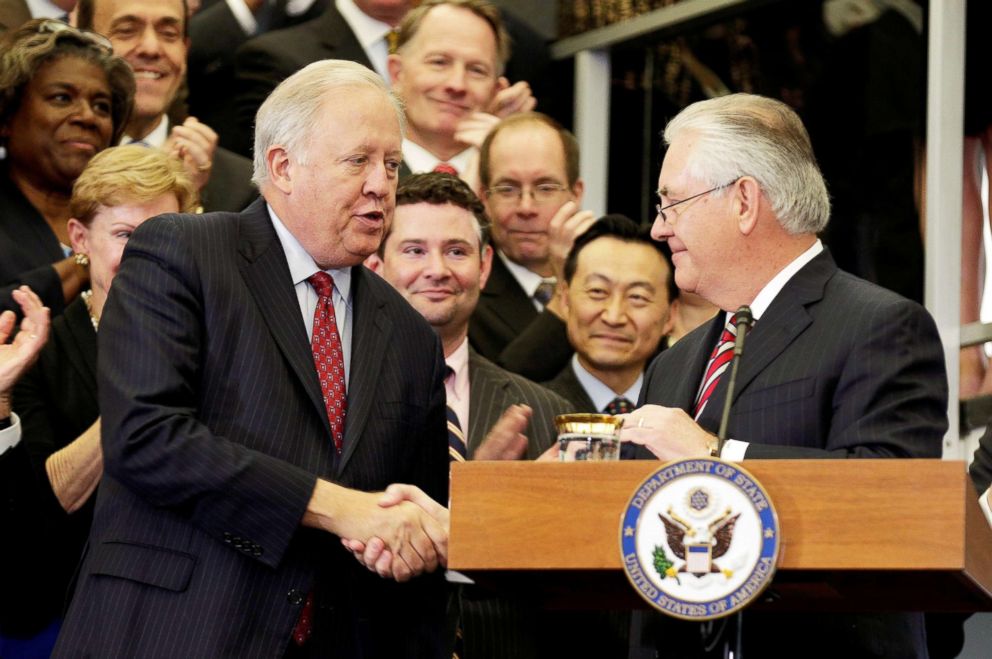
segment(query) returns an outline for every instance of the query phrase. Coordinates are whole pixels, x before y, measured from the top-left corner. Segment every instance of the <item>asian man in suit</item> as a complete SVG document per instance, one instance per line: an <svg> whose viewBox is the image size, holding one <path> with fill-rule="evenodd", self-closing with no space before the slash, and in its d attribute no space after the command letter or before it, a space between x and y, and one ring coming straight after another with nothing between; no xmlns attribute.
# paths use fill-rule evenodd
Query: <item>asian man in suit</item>
<svg viewBox="0 0 992 659"><path fill-rule="evenodd" d="M624 215L609 215L600 219L576 239L564 265L564 285L560 289L566 320L568 340L576 352L559 374L544 385L575 403L577 411L618 414L632 411L641 391L644 369L662 347L671 327L670 305L678 293L667 245L652 240L646 227L642 228Z"/></svg>
<svg viewBox="0 0 992 659"><path fill-rule="evenodd" d="M448 469L441 345L431 328L391 287L360 265L376 249L392 217L402 136L402 111L377 74L355 63L330 60L311 65L283 82L260 109L256 137L255 180L264 196L240 214L166 215L147 221L132 235L100 323L99 340L114 349L99 352L99 385L105 474L98 495L88 548L54 656L443 657L446 591L434 571L445 560L447 512L425 498L446 502ZM340 540L366 541L376 536L393 556L377 575L355 561ZM431 511L408 502L383 509L375 492L395 483L409 484Z"/></svg>
<svg viewBox="0 0 992 659"><path fill-rule="evenodd" d="M671 246L678 288L699 294L722 310L714 321L695 330L659 356L648 369L639 403L622 430L623 439L640 445L640 457L667 460L717 454L728 460L760 458L938 458L947 426L947 384L941 342L931 315L917 304L839 270L817 237L830 217L829 197L801 119L783 102L753 95L736 94L691 104L669 123L664 134L668 147L659 178L660 204L652 235ZM921 613L807 615L744 613L743 649L750 656L781 656L784 651L812 657L863 656L927 657L926 640ZM721 449L715 435L727 393L726 349L733 344L730 329L734 313L748 304L754 319L740 363L730 415L727 442ZM671 657L710 657L697 624L666 621L658 626L658 644Z"/></svg>

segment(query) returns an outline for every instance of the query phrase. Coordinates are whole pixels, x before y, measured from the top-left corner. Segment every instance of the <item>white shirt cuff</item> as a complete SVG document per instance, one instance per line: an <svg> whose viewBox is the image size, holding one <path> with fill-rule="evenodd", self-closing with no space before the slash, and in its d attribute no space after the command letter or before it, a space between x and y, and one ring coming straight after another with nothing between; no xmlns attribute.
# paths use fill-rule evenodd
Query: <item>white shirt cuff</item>
<svg viewBox="0 0 992 659"><path fill-rule="evenodd" d="M255 34L258 29L258 24L253 14L243 0L225 0L234 17L245 33L250 36Z"/></svg>
<svg viewBox="0 0 992 659"><path fill-rule="evenodd" d="M745 454L749 443L743 441L728 439L724 444L720 457L729 462L739 462L744 460Z"/></svg>
<svg viewBox="0 0 992 659"><path fill-rule="evenodd" d="M19 444L21 437L21 428L18 416L12 412L10 417L12 425L6 429L0 430L0 455Z"/></svg>
<svg viewBox="0 0 992 659"><path fill-rule="evenodd" d="M991 525L992 525L992 509L989 504L989 497L992 492L992 488L988 489L980 496L979 503L982 510Z"/></svg>

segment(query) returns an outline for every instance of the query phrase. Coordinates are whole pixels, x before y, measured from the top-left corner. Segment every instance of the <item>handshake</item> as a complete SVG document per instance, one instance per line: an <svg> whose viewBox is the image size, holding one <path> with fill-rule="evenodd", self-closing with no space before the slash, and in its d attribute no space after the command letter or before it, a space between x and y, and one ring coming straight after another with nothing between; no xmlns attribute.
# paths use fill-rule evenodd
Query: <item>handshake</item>
<svg viewBox="0 0 992 659"><path fill-rule="evenodd" d="M359 562L382 577L402 582L425 572L431 572L447 564L447 545L449 530L449 516L447 508L437 503L415 485L391 484L384 492L370 493L347 488L319 479L303 519L303 524L325 530L339 536L344 547L350 551Z"/></svg>

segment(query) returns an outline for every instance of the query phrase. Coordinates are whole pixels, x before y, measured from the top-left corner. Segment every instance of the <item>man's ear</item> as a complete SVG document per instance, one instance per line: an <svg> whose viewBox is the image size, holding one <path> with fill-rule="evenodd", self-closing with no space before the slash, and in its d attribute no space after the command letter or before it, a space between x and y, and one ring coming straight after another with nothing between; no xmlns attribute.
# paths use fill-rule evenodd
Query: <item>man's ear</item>
<svg viewBox="0 0 992 659"><path fill-rule="evenodd" d="M279 191L285 194L290 194L293 189L293 163L285 147L281 145L274 145L269 147L266 153L266 165L268 169L268 179Z"/></svg>
<svg viewBox="0 0 992 659"><path fill-rule="evenodd" d="M391 86L396 87L399 83L403 68L402 59L400 55L394 53L387 56L387 69L391 82Z"/></svg>
<svg viewBox="0 0 992 659"><path fill-rule="evenodd" d="M491 273L493 256L494 252L492 246L487 244L482 251L481 258L480 283L479 285L480 289L484 289Z"/></svg>
<svg viewBox="0 0 992 659"><path fill-rule="evenodd" d="M760 185L754 177L744 176L737 181L733 188L733 194L735 194L734 209L737 215L737 220L740 232L745 236L750 235L757 225L760 207L763 202Z"/></svg>
<svg viewBox="0 0 992 659"><path fill-rule="evenodd" d="M572 187L572 192L575 198L576 204L581 208L582 201L584 193L584 182L580 177Z"/></svg>
<svg viewBox="0 0 992 659"><path fill-rule="evenodd" d="M373 253L366 258L363 264L372 271L381 276L384 264L381 258L377 253Z"/></svg>

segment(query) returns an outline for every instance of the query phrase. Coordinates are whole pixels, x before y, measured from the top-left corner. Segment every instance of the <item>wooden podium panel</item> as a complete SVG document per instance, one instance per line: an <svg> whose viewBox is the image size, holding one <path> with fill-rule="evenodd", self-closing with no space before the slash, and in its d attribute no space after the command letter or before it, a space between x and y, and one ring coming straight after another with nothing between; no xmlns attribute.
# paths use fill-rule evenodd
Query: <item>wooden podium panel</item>
<svg viewBox="0 0 992 659"><path fill-rule="evenodd" d="M754 460L740 464L763 484L779 515L782 548L776 578L762 605L766 608L796 610L992 610L992 530L982 514L963 463L937 460ZM652 460L591 463L469 462L452 465L449 566L495 588L577 606L602 605L604 601L634 605L640 601L622 573L619 546L619 526L622 512L638 484L663 465Z"/></svg>

